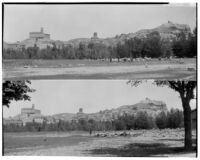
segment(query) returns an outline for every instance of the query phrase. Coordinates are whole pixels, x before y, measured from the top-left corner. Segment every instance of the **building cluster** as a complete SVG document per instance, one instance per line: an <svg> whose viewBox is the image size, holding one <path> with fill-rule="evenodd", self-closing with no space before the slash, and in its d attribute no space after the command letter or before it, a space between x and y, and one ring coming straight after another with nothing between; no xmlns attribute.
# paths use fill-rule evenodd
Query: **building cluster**
<svg viewBox="0 0 200 160"><path fill-rule="evenodd" d="M29 38L23 41L18 41L15 43L8 43L4 42L3 44L3 48L5 49L18 50L27 49L27 48L36 46L40 49L46 49L47 47L51 47L51 48L55 46L57 48L61 48L65 46L72 45L74 45L70 43L57 40L53 40L50 38L50 34L44 33L44 31L43 26L39 32L30 32L29 34ZM101 40L98 38L97 33L96 31L93 35L90 40L94 43L99 43Z"/></svg>
<svg viewBox="0 0 200 160"><path fill-rule="evenodd" d="M64 42L57 40L57 41L50 39L50 34L44 33L44 29L42 27L41 30L38 32L30 32L29 34L29 38L23 41L19 42L19 41L15 43L8 43L4 42L3 47L4 49L21 50L24 48L27 49L27 48L36 46L40 49L44 49L48 47L52 47L56 46L56 48L60 48L63 47L64 44L65 46Z"/></svg>
<svg viewBox="0 0 200 160"><path fill-rule="evenodd" d="M4 125L13 124L21 126L24 126L28 123L36 122L39 123L43 123L44 119L44 116L41 115L41 111L37 109L35 109L34 103L31 108L23 108L21 109L21 113L18 115L17 116L6 119L4 119Z"/></svg>
<svg viewBox="0 0 200 160"><path fill-rule="evenodd" d="M44 29L42 27L40 31L41 32L30 32L29 34L29 38L23 41L19 42L19 41L15 43L5 43L4 41L4 49L11 49L15 50L20 49L31 47L34 47L35 45L41 49L44 48L48 47L46 46L52 47L54 41L50 39L50 34L48 34L44 33Z"/></svg>
<svg viewBox="0 0 200 160"><path fill-rule="evenodd" d="M49 124L53 124L57 123L61 120L65 120L61 117L48 116L44 116L42 115L40 110L36 109L34 103L31 108L22 108L20 114L14 117L7 118L3 119L3 124L6 125L12 125L22 126L26 126L27 123L37 123L42 124L44 123ZM71 120L78 122L79 119L87 119L88 117L84 112L83 114L83 110L81 107L78 112L73 116Z"/></svg>

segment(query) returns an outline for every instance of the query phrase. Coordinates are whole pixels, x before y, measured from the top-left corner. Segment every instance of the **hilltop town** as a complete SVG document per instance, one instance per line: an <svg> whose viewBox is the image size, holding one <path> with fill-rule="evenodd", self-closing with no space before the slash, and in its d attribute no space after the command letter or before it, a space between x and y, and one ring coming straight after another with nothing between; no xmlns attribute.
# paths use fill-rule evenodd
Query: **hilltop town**
<svg viewBox="0 0 200 160"><path fill-rule="evenodd" d="M15 124L20 126L24 126L28 123L32 123L33 122L42 124L44 122L48 124L58 123L60 120L65 121L69 121L67 122L73 121L77 122L81 119L87 120L104 121L110 121L116 119L121 116L125 115L131 115L129 116L135 115L139 112L147 112L149 115L154 117L161 112L167 112L167 107L165 103L161 101L152 100L148 98L145 98L147 99L141 101L138 103L133 105L129 105L121 106L117 108L109 110L108 109L106 110L100 111L96 113L85 113L83 112L83 108L80 108L78 112L76 114L72 113L62 113L49 116L46 116L42 115L41 111L35 108L35 107L34 103L31 108L23 108L21 109L21 113L13 117L8 118L4 118L4 123L5 125L10 124Z"/></svg>
<svg viewBox="0 0 200 160"><path fill-rule="evenodd" d="M115 46L119 43L123 43L127 40L136 37L141 39L146 37L147 35L148 34L154 32L158 32L160 35L162 39L172 41L176 39L178 35L182 32L183 33L187 36L191 33L191 30L189 26L185 24L177 24L170 21L168 21L168 22L161 25L152 29L143 29L138 31L134 33L122 34L114 36L116 37L104 38L99 38L97 32L95 32L91 38L79 38L66 41L54 40L51 39L50 34L45 33L43 26L39 32L30 32L29 34L29 38L20 42L21 41L19 41L15 43L10 43L4 42L4 46L3 44L4 49L11 49L15 50L25 48L32 47L36 46L35 45L41 49L45 49L44 48L56 46L56 48L61 48L70 45L74 47L78 47L80 43L86 45L90 43L97 43L102 44L106 46Z"/></svg>

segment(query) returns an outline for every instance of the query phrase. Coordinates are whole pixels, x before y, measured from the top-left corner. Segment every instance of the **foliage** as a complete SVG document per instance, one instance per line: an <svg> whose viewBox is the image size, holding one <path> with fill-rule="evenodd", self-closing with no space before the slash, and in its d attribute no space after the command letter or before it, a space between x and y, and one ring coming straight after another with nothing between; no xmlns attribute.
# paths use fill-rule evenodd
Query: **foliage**
<svg viewBox="0 0 200 160"><path fill-rule="evenodd" d="M175 109L172 108L170 111L169 113L168 111L167 120L167 127L170 128L176 128L183 127L180 125L183 125L183 120L184 122L183 117L183 112L179 110Z"/></svg>
<svg viewBox="0 0 200 160"><path fill-rule="evenodd" d="M136 116L135 123L135 129L149 129L153 128L154 124L153 126L152 116L151 118L146 112L138 112Z"/></svg>
<svg viewBox="0 0 200 160"><path fill-rule="evenodd" d="M156 117L156 124L159 129L170 128L179 128L184 127L184 125L183 112L177 109L173 109L173 107L171 110L166 113L164 112L160 112Z"/></svg>
<svg viewBox="0 0 200 160"><path fill-rule="evenodd" d="M15 50L11 49L3 49L3 58L6 59L108 59L113 60L110 58L125 58L130 57L131 61L135 58L142 57L149 57L154 58L175 56L180 57L193 57L197 56L197 34L196 29L191 34L187 35L184 33L179 33L178 38L172 41L171 39L162 39L159 32L152 32L148 34L142 38L134 37L118 43L112 46L108 46L102 43L97 43L91 42L87 44L81 42L78 46L66 45L59 47L53 42L53 47L47 46L46 48L40 49L35 45L32 47L24 48Z"/></svg>
<svg viewBox="0 0 200 160"><path fill-rule="evenodd" d="M192 133L191 120L192 122L191 115L191 110L190 103L191 99L195 98L194 95L194 91L197 86L197 82L195 81L184 81L177 80L173 81L156 81L153 83L159 86L167 86L175 91L179 93L182 103L183 110L184 116L185 137L185 149L191 149L192 145ZM134 81L130 81L127 83L130 83L133 87L135 83ZM176 127L177 124L173 124L171 128ZM141 80L139 83L137 80L137 85L141 83Z"/></svg>
<svg viewBox="0 0 200 160"><path fill-rule="evenodd" d="M193 57L197 56L197 41L196 28L193 32L193 34L189 34L187 38L184 34L185 33L180 33L180 34L177 40L173 42L172 48L174 55L178 57Z"/></svg>
<svg viewBox="0 0 200 160"><path fill-rule="evenodd" d="M172 109L171 111L166 113L162 112L154 117L156 118L151 117L147 112L139 112L135 115L137 116L125 114L114 119L109 121L96 121L93 119L85 120L87 119L80 119L77 121L71 120L73 121L67 121L59 120L58 122L52 123L50 124L45 121L42 123L30 122L23 126L11 124L4 125L4 131L9 132L15 132L30 131L34 132L45 131L72 131L76 130L85 131L89 131L90 129L93 131L102 131L121 130L142 129L148 129L157 128L157 127L161 129L170 128L176 128L183 127L183 112L177 109ZM164 119L163 115L165 115Z"/></svg>
<svg viewBox="0 0 200 160"><path fill-rule="evenodd" d="M168 118L166 114L163 110L162 112L160 112L157 116L155 120L156 122L156 124L159 129L163 129L167 127L167 125L168 119L166 118Z"/></svg>
<svg viewBox="0 0 200 160"><path fill-rule="evenodd" d="M34 90L30 88L29 87L27 84L30 84L30 81L4 81L3 84L3 88L2 86L3 90L2 92L3 96L2 100L3 105L9 107L9 103L10 104L12 100L18 101L19 100L30 100L30 96L26 94L29 92L33 92Z"/></svg>

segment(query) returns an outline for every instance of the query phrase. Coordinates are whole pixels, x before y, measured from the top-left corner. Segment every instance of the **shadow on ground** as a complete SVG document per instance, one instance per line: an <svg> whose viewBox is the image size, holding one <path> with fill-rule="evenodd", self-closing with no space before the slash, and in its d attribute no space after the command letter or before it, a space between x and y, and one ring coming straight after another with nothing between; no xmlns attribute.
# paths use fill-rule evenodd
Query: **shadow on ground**
<svg viewBox="0 0 200 160"><path fill-rule="evenodd" d="M189 151L185 151L183 147L170 147L167 145L160 143L151 143L153 144L145 143L133 143L129 144L119 148L102 148L98 149L90 150L92 153L93 154L101 156L102 155L111 155L121 157L147 157L160 156L158 157L166 156L166 154L181 154L192 153L196 153L196 147L194 147L190 150Z"/></svg>

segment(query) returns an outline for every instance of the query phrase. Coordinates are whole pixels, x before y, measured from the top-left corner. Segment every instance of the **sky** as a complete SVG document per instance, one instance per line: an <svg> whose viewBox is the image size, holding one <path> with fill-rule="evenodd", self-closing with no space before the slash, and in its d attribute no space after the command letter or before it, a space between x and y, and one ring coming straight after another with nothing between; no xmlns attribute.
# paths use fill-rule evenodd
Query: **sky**
<svg viewBox="0 0 200 160"><path fill-rule="evenodd" d="M31 101L12 101L9 108L3 106L3 116L5 117L14 116L20 113L21 109L25 107L28 108L35 104L35 108L40 109L43 115L50 115L60 113L78 113L79 108L83 108L84 113L93 113L98 112L101 110L116 108L123 105L133 105L146 98L149 98L153 100L160 100L166 103L168 109L177 108L182 110L182 106L180 98L178 93L171 89L167 87L159 87L153 84L151 80L145 81L137 87L133 87L129 84L127 84L127 80L32 80L30 87L37 91L28 94L31 96ZM191 107L194 109L196 106L196 101L192 99L191 103Z"/></svg>
<svg viewBox="0 0 200 160"><path fill-rule="evenodd" d="M40 31L40 27L44 27L44 32L51 34L51 39L56 40L60 40L65 41L76 38L90 38L94 32L97 32L100 38L113 37L122 33L128 33L135 32L141 29L150 29L158 26L169 21L176 23L184 24L188 24L191 28L193 30L196 24L196 10L194 2L193 4L184 4L150 5L116 5L68 5L5 5L4 10L4 41L9 42L13 42L25 40L29 37L29 32L34 31Z"/></svg>

